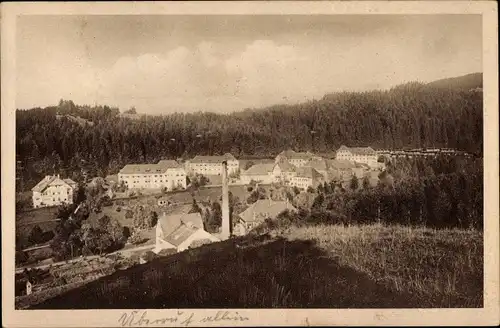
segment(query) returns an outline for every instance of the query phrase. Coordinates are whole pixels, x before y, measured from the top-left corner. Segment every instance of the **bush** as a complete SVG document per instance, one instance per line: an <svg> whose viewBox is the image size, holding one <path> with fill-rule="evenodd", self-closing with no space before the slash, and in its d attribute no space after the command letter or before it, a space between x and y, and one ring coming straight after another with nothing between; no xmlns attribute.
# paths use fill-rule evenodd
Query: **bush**
<svg viewBox="0 0 500 328"><path fill-rule="evenodd" d="M121 212L121 208L119 205L116 209L116 212Z"/></svg>
<svg viewBox="0 0 500 328"><path fill-rule="evenodd" d="M132 210L127 210L125 216L125 218L130 219L134 217L134 214Z"/></svg>

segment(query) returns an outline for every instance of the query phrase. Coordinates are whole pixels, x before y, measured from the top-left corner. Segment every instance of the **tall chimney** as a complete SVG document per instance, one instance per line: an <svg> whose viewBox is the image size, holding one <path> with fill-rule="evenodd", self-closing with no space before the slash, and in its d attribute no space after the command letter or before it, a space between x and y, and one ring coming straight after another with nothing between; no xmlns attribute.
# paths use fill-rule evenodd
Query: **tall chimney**
<svg viewBox="0 0 500 328"><path fill-rule="evenodd" d="M228 239L230 235L230 226L229 203L228 183L227 170L227 162L223 160L222 165L222 224L221 239L224 240Z"/></svg>

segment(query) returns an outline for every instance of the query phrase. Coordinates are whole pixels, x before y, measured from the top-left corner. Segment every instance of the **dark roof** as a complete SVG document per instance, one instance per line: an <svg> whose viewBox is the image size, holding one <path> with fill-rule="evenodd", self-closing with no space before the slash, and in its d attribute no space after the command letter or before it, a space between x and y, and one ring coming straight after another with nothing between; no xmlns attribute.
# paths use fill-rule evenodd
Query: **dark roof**
<svg viewBox="0 0 500 328"><path fill-rule="evenodd" d="M275 218L279 214L287 209L292 210L296 210L293 206L285 201L275 201L268 199L264 199L262 200L258 200L243 212L239 214L240 218L245 222L263 222L267 218Z"/></svg>

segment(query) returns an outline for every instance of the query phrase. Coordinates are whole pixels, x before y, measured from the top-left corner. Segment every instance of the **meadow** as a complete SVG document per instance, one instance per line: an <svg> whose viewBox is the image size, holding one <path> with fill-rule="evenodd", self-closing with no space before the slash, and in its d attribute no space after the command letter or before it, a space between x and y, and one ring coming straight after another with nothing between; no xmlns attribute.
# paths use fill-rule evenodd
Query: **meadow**
<svg viewBox="0 0 500 328"><path fill-rule="evenodd" d="M38 309L147 308L214 308L227 307L260 308L270 307L279 308L389 308L482 307L482 233L472 230L439 230L375 224L346 227L340 225L290 226L284 229L275 229L260 235L249 235L192 249L114 273L33 307Z"/></svg>

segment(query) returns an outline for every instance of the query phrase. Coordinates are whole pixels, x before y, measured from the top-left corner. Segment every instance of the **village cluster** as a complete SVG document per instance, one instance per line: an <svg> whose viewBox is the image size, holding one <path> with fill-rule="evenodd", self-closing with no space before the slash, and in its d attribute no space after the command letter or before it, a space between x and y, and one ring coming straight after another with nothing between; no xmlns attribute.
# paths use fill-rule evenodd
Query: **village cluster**
<svg viewBox="0 0 500 328"><path fill-rule="evenodd" d="M302 190L316 187L324 182L337 181L349 181L354 175L358 178L375 178L384 168L384 163L378 162L378 154L370 147L359 147L353 148L342 146L337 150L335 159L326 159L310 152L296 152L292 150L281 151L271 163L259 163L242 170L239 160L229 153L219 156L196 156L182 164L174 160L162 160L155 164L128 164L119 171L115 183L122 184L131 192L142 190L182 190L188 187L188 179L197 176L220 177L222 189L222 230L216 234L205 231L200 213L190 213L160 216L156 225L156 242L153 252L158 253L165 249L184 250L192 246L193 242L206 243L228 239L231 229L233 235L243 235L266 219L275 217L285 210L296 210L287 200L283 201L261 199L252 204L229 224L229 213L228 185L270 184L277 183ZM54 206L72 203L77 184L69 179L64 179L58 176L47 176L32 189L34 207Z"/></svg>

